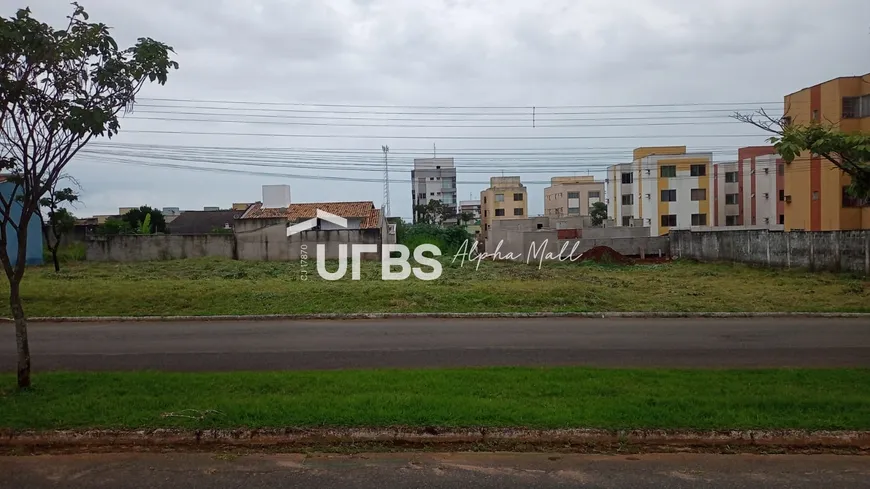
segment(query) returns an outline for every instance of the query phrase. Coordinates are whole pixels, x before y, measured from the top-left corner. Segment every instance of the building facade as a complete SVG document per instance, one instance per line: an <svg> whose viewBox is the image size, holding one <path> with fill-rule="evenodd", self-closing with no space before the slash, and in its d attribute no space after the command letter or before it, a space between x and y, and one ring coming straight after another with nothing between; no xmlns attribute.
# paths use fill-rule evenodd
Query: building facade
<svg viewBox="0 0 870 489"><path fill-rule="evenodd" d="M551 186L544 189L544 215L553 217L589 215L591 207L595 202L604 202L605 188L605 182L595 181L593 176L582 176L580 177L555 177L551 179Z"/></svg>
<svg viewBox="0 0 870 489"><path fill-rule="evenodd" d="M423 158L414 160L414 168L411 173L412 181L412 196L413 208L419 205L425 205L434 200L438 200L447 205L453 206L454 210L457 206L457 191L456 170L453 158ZM414 212L414 223L418 213Z"/></svg>
<svg viewBox="0 0 870 489"><path fill-rule="evenodd" d="M481 234L486 238L486 233L494 220L519 219L525 219L528 215L528 195L527 188L522 184L520 176L510 176L506 177L491 177L489 188L481 192Z"/></svg>
<svg viewBox="0 0 870 489"><path fill-rule="evenodd" d="M643 147L633 150L633 162L608 167L607 183L610 193L608 205L608 217L613 220L616 226L633 226L637 219L642 219L643 226L648 226L653 236L668 234L670 229L697 226L709 226L713 221L712 210L712 152L687 153L685 146Z"/></svg>
<svg viewBox="0 0 870 489"><path fill-rule="evenodd" d="M816 231L870 229L870 209L866 200L852 198L845 191L852 179L827 159L805 153L784 167L784 225L786 230L799 230ZM870 132L870 73L863 76L840 77L784 96L784 124L806 125L816 120L833 125L844 133Z"/></svg>
<svg viewBox="0 0 870 489"><path fill-rule="evenodd" d="M776 230L782 230L784 221L784 165L773 146L742 147L738 151L738 161L731 163L718 163L713 166L713 202L714 216L711 226L738 226Z"/></svg>
<svg viewBox="0 0 870 489"><path fill-rule="evenodd" d="M10 221L6 224L6 233L7 241L6 248L7 254L13 266L18 263L18 236L16 228L20 222L23 206L17 199L22 190L20 186L8 181L6 176L0 176L0 193L5 201L9 206ZM41 265L43 261L43 238L41 220L34 214L30 219L26 227L26 236L25 265Z"/></svg>
<svg viewBox="0 0 870 489"><path fill-rule="evenodd" d="M472 220L467 222L462 223L468 232L474 235L479 235L481 227L481 200L467 200L459 202L460 221L462 214L467 213L472 216Z"/></svg>

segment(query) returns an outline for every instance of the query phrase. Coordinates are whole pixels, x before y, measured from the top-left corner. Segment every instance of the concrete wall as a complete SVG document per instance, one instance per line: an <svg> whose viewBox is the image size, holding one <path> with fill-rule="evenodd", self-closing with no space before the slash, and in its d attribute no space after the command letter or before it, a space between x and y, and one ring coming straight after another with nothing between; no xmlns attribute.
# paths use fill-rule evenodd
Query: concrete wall
<svg viewBox="0 0 870 489"><path fill-rule="evenodd" d="M87 241L86 256L87 261L114 261L123 262L212 257L234 258L235 239L233 235L151 235L143 236L134 235L130 236L113 236Z"/></svg>
<svg viewBox="0 0 870 489"><path fill-rule="evenodd" d="M574 240L559 240L557 231L552 230L534 231L502 230L498 234L502 240L499 247L499 241L488 240L486 246L486 252L492 254L498 252L499 257L516 261L538 262L542 256L546 258L547 254L557 255L564 249L563 257L576 256L596 246L607 246L622 254L632 256L644 255L651 256L667 256L669 252L669 236L657 237L644 236L628 237L612 237L592 238L586 237ZM584 230L584 235L588 230Z"/></svg>
<svg viewBox="0 0 870 489"><path fill-rule="evenodd" d="M870 275L870 231L778 232L761 230L729 231L704 232L678 231L671 232L671 255L677 258L689 258L704 261L725 260L773 267L806 268L811 270L846 271Z"/></svg>
<svg viewBox="0 0 870 489"><path fill-rule="evenodd" d="M316 245L320 243L326 245L326 259L337 259L339 255L339 244L381 244L381 229L347 230L316 230L306 231L287 237L287 219L244 219L235 221L235 229L238 259L245 260L283 261L298 260L305 254L311 260L316 259ZM363 255L363 259L377 259L380 255ZM380 223L383 228L387 227L386 221L382 219ZM395 236L388 237L388 242L395 240ZM348 258L351 251L348 247Z"/></svg>

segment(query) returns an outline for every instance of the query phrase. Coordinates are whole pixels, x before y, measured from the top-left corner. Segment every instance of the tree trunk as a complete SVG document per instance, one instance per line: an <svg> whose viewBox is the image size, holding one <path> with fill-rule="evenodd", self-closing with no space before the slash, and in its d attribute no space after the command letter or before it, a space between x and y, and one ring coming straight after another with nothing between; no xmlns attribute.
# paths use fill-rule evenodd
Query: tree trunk
<svg viewBox="0 0 870 489"><path fill-rule="evenodd" d="M17 377L19 389L25 389L31 387L31 362L27 331L27 323L21 302L20 291L20 282L12 280L10 283L10 303L12 314L15 324L15 331L18 357L17 358Z"/></svg>
<svg viewBox="0 0 870 489"><path fill-rule="evenodd" d="M56 247L49 247L49 249L51 253L54 266L55 272L59 272L60 270L59 262L58 257L58 246L54 246Z"/></svg>

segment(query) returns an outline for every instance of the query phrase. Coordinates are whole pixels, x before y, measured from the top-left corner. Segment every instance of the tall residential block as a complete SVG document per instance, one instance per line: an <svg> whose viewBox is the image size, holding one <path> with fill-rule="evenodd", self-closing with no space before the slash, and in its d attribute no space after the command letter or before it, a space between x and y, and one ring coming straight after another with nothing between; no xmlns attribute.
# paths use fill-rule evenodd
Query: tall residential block
<svg viewBox="0 0 870 489"><path fill-rule="evenodd" d="M414 160L414 168L411 173L412 181L412 197L413 207L427 204L433 200L438 200L455 208L457 207L457 191L456 170L453 158L423 158ZM417 215L414 211L414 221L416 222Z"/></svg>
<svg viewBox="0 0 870 489"><path fill-rule="evenodd" d="M719 163L714 165L714 218L711 226L736 226L759 227L782 231L784 220L784 164L773 146L758 146L739 148L737 162Z"/></svg>
<svg viewBox="0 0 870 489"><path fill-rule="evenodd" d="M674 228L689 228L693 226L711 226L713 221L712 193L712 152L687 153L685 146L643 147L634 150L632 162L608 167L606 182L609 190L608 216L618 226L630 226L641 218L644 226L649 226L651 235L664 235Z"/></svg>
<svg viewBox="0 0 870 489"><path fill-rule="evenodd" d="M870 208L867 200L853 198L844 190L851 184L851 178L825 158L806 153L785 166L784 175L785 204L784 209L785 230L799 230L816 231L870 229ZM813 121L820 121L826 124L832 124L845 133L870 133L870 73L863 76L840 77L784 96L784 120L786 124L806 125Z"/></svg>
<svg viewBox="0 0 870 489"><path fill-rule="evenodd" d="M510 176L506 177L491 177L489 188L481 192L481 233L485 238L493 220L514 219L525 219L528 215L528 195L527 188L522 184L520 176Z"/></svg>
<svg viewBox="0 0 870 489"><path fill-rule="evenodd" d="M544 205L545 215L555 217L576 216L580 215L588 216L592 205L596 202L604 202L605 182L595 181L593 176L582 176L580 177L555 177L551 179L551 186L544 189Z"/></svg>

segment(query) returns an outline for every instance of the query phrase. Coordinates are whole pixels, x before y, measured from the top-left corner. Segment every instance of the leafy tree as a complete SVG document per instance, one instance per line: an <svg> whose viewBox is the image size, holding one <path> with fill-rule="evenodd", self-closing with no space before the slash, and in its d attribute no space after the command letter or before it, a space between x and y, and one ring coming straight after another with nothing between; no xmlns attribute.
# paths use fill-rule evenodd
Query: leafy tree
<svg viewBox="0 0 870 489"><path fill-rule="evenodd" d="M105 236L129 234L133 234L134 230L127 221L117 218L108 218L103 224L98 227L96 231L98 235Z"/></svg>
<svg viewBox="0 0 870 489"><path fill-rule="evenodd" d="M3 141L0 151L0 169L11 176L7 179L13 186L11 194L23 199L0 197L0 260L10 285L10 305L15 324L17 352L17 379L20 389L31 386L31 370L26 317L21 303L20 286L25 270L28 226L45 194L53 187L72 158L93 138L116 135L120 128L119 113L133 107L137 93L146 82L165 83L170 70L179 67L170 57L173 48L149 38L140 38L132 48L120 49L105 24L88 22L89 17L83 7L73 2L73 11L65 28L58 29L32 18L30 8L19 9L13 17L0 19L0 131ZM17 241L17 256L9 256L7 245L12 238ZM14 235L7 234L7 225L15 231Z"/></svg>
<svg viewBox="0 0 870 489"><path fill-rule="evenodd" d="M447 220L450 220L457 217L456 209L453 206L443 203L439 200L430 200L426 205L421 204L414 207L414 211L417 217L417 222L424 224L440 224Z"/></svg>
<svg viewBox="0 0 870 489"><path fill-rule="evenodd" d="M131 229L137 230L141 234L147 234L162 233L166 231L166 225L165 218L161 212L148 206L141 206L140 208L130 210L120 218L128 223ZM142 227L147 217L150 218L148 229Z"/></svg>
<svg viewBox="0 0 870 489"><path fill-rule="evenodd" d="M748 123L774 134L768 140L787 163L791 163L803 153L808 152L826 159L851 177L851 186L847 189L850 195L860 198L870 198L870 135L863 133L846 134L832 124L814 120L808 125L786 124L783 120L772 117L762 110L754 114L734 114L734 119Z"/></svg>
<svg viewBox="0 0 870 489"><path fill-rule="evenodd" d="M590 212L591 221L593 226L598 226L602 225L607 218L607 207L605 203L599 201L594 203L591 207Z"/></svg>
<svg viewBox="0 0 870 489"><path fill-rule="evenodd" d="M851 184L847 191L853 196L863 198L870 197L870 134L847 134L829 125L816 122L806 126L790 125L784 126L780 134L769 139L783 159L789 163L793 161L803 152L807 151L825 158L851 177Z"/></svg>
<svg viewBox="0 0 870 489"><path fill-rule="evenodd" d="M152 234L151 231L151 213L145 215L145 219L141 224L139 228L139 234L144 235Z"/></svg>
<svg viewBox="0 0 870 489"><path fill-rule="evenodd" d="M55 181L43 198L40 199L36 212L39 219L41 219L45 246L49 249L56 272L60 271L58 253L63 236L74 230L76 220L74 215L68 210L60 206L72 204L78 201L79 197L76 191L71 188L67 187L61 189L57 188L59 181ZM78 182L70 176L62 176L61 179L66 178L70 180L79 188ZM44 213L41 208L47 209Z"/></svg>
<svg viewBox="0 0 870 489"><path fill-rule="evenodd" d="M459 218L460 222L464 223L462 224L466 226L467 226L469 222L475 220L474 215L472 212L465 211L465 212L460 213Z"/></svg>

